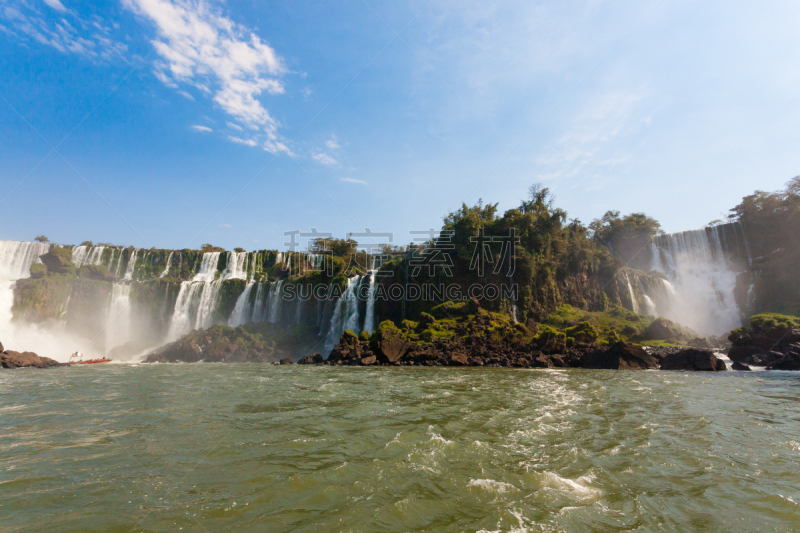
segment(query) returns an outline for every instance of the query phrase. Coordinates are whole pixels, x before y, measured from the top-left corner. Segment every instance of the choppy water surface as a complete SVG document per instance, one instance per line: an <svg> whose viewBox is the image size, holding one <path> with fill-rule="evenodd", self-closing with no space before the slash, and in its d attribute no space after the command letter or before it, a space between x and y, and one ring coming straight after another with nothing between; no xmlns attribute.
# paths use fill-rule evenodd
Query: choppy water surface
<svg viewBox="0 0 800 533"><path fill-rule="evenodd" d="M0 371L0 529L7 531L229 531L575 531L798 530L800 522L800 375L792 373L703 373L465 369L383 369L199 364L88 367L39 371Z"/></svg>

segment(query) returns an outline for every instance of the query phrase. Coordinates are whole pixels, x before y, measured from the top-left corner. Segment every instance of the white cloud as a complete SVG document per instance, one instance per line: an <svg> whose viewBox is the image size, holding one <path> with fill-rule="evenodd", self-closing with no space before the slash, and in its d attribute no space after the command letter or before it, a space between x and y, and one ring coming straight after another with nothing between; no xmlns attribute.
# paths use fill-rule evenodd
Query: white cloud
<svg viewBox="0 0 800 533"><path fill-rule="evenodd" d="M44 0L46 4L52 8L63 12L67 11L66 7L58 0Z"/></svg>
<svg viewBox="0 0 800 533"><path fill-rule="evenodd" d="M185 91L178 91L178 95L179 94L192 101L194 101L195 100L193 96L189 93Z"/></svg>
<svg viewBox="0 0 800 533"><path fill-rule="evenodd" d="M225 123L227 124L226 125L231 128L238 131L243 131L243 128L237 124L229 121Z"/></svg>
<svg viewBox="0 0 800 533"><path fill-rule="evenodd" d="M220 223L220 227L225 228L230 228L234 227L230 224L226 223L222 223L221 225Z"/></svg>
<svg viewBox="0 0 800 533"><path fill-rule="evenodd" d="M359 184L363 185L367 185L369 184L365 181L356 179L348 177L344 177L339 179L342 181L348 183Z"/></svg>
<svg viewBox="0 0 800 533"><path fill-rule="evenodd" d="M210 128L205 126L199 125L192 125L191 127L194 131L203 132L211 132L214 131Z"/></svg>
<svg viewBox="0 0 800 533"><path fill-rule="evenodd" d="M229 135L227 138L233 142L253 147L258 145L258 141L251 139L245 139L238 137Z"/></svg>
<svg viewBox="0 0 800 533"><path fill-rule="evenodd" d="M320 152L313 154L312 158L322 164L330 166L337 164L337 160L328 154Z"/></svg>
<svg viewBox="0 0 800 533"><path fill-rule="evenodd" d="M94 60L111 61L126 60L127 46L111 38L111 29L105 25L101 19L94 17L94 21L84 21L70 11L58 0L46 0L46 4L51 8L61 12L56 19L46 8L44 13L39 5L22 0L14 0L0 5L0 18L9 24L4 27L4 32L23 42L29 39L54 48L62 53L71 53Z"/></svg>
<svg viewBox="0 0 800 533"><path fill-rule="evenodd" d="M334 150L335 150L341 147L340 146L337 141L336 135L332 135L330 140L326 141L326 145L329 149Z"/></svg>
<svg viewBox="0 0 800 533"><path fill-rule="evenodd" d="M257 143L270 152L290 152L277 133L279 124L262 104L259 98L264 94L283 94L284 88L278 77L286 72L286 68L273 49L258 36L224 16L206 3L195 0L123 0L124 5L139 15L155 23L158 35L153 44L161 58L155 62L155 73L159 80L172 88L179 83L187 83L213 95L213 100L228 114L260 134L261 140Z"/></svg>

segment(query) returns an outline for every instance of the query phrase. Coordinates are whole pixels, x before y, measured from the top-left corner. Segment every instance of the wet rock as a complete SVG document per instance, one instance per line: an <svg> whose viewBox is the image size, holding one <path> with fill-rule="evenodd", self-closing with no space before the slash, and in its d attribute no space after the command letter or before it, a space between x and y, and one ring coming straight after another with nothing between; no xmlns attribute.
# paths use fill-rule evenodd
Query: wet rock
<svg viewBox="0 0 800 533"><path fill-rule="evenodd" d="M372 355L371 356L365 357L360 360L360 365L364 366L368 366L376 364L377 360L377 356Z"/></svg>
<svg viewBox="0 0 800 533"><path fill-rule="evenodd" d="M65 366L70 366L66 363L60 363L50 358L39 356L32 352L18 352L9 350L0 354L0 367L8 369L23 368L47 368Z"/></svg>
<svg viewBox="0 0 800 533"><path fill-rule="evenodd" d="M800 370L800 355L796 355L792 353L784 357L779 359L775 360L766 367L766 370L790 370L795 371Z"/></svg>
<svg viewBox="0 0 800 533"><path fill-rule="evenodd" d="M641 370L648 369L659 369L659 362L654 356L646 352L642 347L624 343L621 341L604 350L600 349L593 351L587 352L582 359L581 364L584 368L599 369Z"/></svg>
<svg viewBox="0 0 800 533"><path fill-rule="evenodd" d="M297 364L309 365L316 364L324 364L324 358L319 353L315 353L311 354L305 356L299 360Z"/></svg>
<svg viewBox="0 0 800 533"><path fill-rule="evenodd" d="M3 353L5 351L2 343L0 341L0 353Z"/></svg>
<svg viewBox="0 0 800 533"><path fill-rule="evenodd" d="M751 371L751 367L747 365L739 362L738 361L734 361L731 366L731 369L737 371Z"/></svg>
<svg viewBox="0 0 800 533"><path fill-rule="evenodd" d="M661 361L661 370L681 370L704 371L722 371L727 370L725 363L717 358L711 350L702 350L691 348L687 348L665 356Z"/></svg>
<svg viewBox="0 0 800 533"><path fill-rule="evenodd" d="M290 365L294 364L291 358L286 357L288 358L284 358L279 361L280 365Z"/></svg>

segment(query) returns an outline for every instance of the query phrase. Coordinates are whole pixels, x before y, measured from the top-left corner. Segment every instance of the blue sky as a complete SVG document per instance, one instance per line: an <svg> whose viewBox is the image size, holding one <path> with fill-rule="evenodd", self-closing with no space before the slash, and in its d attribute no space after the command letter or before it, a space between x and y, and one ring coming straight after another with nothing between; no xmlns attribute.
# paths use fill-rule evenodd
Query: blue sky
<svg viewBox="0 0 800 533"><path fill-rule="evenodd" d="M800 6L797 2L670 1L586 2L479 1L207 2L168 0L111 0L84 4L66 0L9 0L0 5L0 239L28 240L43 232L55 242L76 243L85 240L148 247L197 247L203 243L251 249L282 247L284 230L316 228L340 236L366 228L395 234L395 242L409 242L409 231L440 227L442 216L463 202L499 201L501 211L517 206L530 184L540 181L553 190L560 206L585 223L611 209L655 216L668 232L694 229L720 217L754 189L775 190L800 171L800 34L796 29Z"/></svg>

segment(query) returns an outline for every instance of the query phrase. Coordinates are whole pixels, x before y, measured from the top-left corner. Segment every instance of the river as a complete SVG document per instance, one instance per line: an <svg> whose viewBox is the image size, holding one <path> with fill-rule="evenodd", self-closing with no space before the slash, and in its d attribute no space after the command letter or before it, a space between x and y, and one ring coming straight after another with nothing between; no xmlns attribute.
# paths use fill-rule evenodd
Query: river
<svg viewBox="0 0 800 533"><path fill-rule="evenodd" d="M4 531L310 531L678 531L797 531L800 521L800 374L779 372L691 372L417 368L350 368L228 364L114 365L0 372L0 528Z"/></svg>

